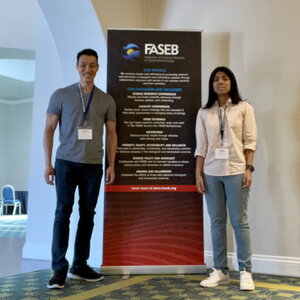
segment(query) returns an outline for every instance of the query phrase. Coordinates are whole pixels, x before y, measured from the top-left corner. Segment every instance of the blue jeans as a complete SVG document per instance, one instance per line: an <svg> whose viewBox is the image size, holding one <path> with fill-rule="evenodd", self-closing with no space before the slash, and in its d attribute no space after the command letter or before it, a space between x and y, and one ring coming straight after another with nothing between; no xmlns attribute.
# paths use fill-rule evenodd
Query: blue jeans
<svg viewBox="0 0 300 300"><path fill-rule="evenodd" d="M73 265L85 264L89 256L90 248L90 242L94 224L93 221L103 172L101 164L92 164L76 163L60 159L57 159L55 165L55 179L57 198L57 204L55 213L55 217L53 229L52 252L52 269L56 271L67 268L69 264L65 256L68 249L70 216L73 208L75 191L77 186L79 190L79 218L76 235L75 242Z"/></svg>
<svg viewBox="0 0 300 300"><path fill-rule="evenodd" d="M227 239L226 232L227 210L228 209L231 224L234 230L237 246L237 255L239 267L239 270L245 270L251 273L251 257L250 234L247 216L248 199L249 193L249 188L242 188L242 185L244 174L237 174L239 175L223 176L214 176L204 175L205 189L205 194L209 216L211 221L211 229L213 250L214 268L220 270L227 272L228 270L227 259Z"/></svg>

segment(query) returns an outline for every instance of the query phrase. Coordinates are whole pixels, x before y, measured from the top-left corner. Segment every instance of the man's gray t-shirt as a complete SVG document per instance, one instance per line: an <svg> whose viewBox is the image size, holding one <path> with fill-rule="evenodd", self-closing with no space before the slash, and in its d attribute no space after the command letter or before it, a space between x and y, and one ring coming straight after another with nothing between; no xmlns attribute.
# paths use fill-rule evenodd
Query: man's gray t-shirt
<svg viewBox="0 0 300 300"><path fill-rule="evenodd" d="M68 86L57 90L52 94L47 111L46 113L58 115L60 116L59 125L59 136L60 144L57 150L56 158L80 163L101 164L103 155L103 126L106 121L116 121L116 106L113 98L96 87L95 87L92 100L87 117L88 124L93 130L93 140L78 140L78 129L83 123L83 110L79 87L77 83ZM85 94L83 98L86 106L88 101L89 95Z"/></svg>

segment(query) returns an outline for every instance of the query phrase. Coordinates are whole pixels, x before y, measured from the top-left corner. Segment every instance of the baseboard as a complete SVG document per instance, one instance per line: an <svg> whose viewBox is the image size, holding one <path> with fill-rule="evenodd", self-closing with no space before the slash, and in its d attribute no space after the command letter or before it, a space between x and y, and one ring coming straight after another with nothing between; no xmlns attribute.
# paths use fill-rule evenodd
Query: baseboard
<svg viewBox="0 0 300 300"><path fill-rule="evenodd" d="M256 273L268 274L288 276L293 276L300 277L300 257L287 257L279 256L263 255L253 254L252 259L253 272ZM228 255L228 263L230 268L234 270L238 270L238 266L237 262L236 253L230 252ZM213 267L213 262L212 251L205 251L204 255L205 257L205 262L208 267Z"/></svg>
<svg viewBox="0 0 300 300"><path fill-rule="evenodd" d="M257 273L300 277L300 257L289 257L265 255L254 254L252 257L253 272ZM49 260L51 259L50 246L43 244L33 244L25 243L23 250L23 259L34 259ZM174 267L169 269L160 270L156 268L150 267L147 271L147 273L155 272L162 273L160 272L181 273L201 273L204 269L197 266L196 268L184 266L179 266L174 269ZM123 274L131 274L136 272L139 273L139 269L134 270L129 267L125 267L121 270L108 267L109 271L106 267L101 267L107 272L111 274L115 272ZM228 255L228 259L229 267L234 270L238 270L236 255L236 253L230 252ZM207 267L212 267L213 265L212 251L205 251L204 255L205 257L205 263ZM99 261L100 253L96 253L95 255L91 255L89 262L93 267L98 267Z"/></svg>
<svg viewBox="0 0 300 300"><path fill-rule="evenodd" d="M188 273L186 274L199 273L205 273L206 269L206 265L166 265L162 266L102 266L101 269L101 273L103 274L110 275L121 274L125 275L134 274L183 274Z"/></svg>

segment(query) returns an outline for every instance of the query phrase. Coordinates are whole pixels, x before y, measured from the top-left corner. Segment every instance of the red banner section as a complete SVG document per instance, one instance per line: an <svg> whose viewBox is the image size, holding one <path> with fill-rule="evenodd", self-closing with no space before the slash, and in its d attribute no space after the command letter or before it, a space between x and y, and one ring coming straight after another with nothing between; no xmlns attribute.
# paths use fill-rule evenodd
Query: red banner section
<svg viewBox="0 0 300 300"><path fill-rule="evenodd" d="M103 266L150 266L175 265L198 266L204 264L203 257L202 208L202 202L200 196L195 193L189 193L185 192L179 193L155 193L154 198L152 193L123 193L108 193L105 205L105 225Z"/></svg>

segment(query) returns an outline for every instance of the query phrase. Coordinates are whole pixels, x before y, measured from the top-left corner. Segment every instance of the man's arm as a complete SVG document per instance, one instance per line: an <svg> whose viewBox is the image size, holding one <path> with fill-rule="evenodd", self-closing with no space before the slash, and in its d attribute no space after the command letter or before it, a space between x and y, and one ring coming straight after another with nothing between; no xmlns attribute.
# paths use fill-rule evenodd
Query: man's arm
<svg viewBox="0 0 300 300"><path fill-rule="evenodd" d="M54 169L52 165L52 159L53 141L54 133L56 129L57 125L59 121L59 116L54 114L47 114L46 119L46 124L44 132L43 142L45 159L45 171L44 176L46 183L50 185L54 185Z"/></svg>
<svg viewBox="0 0 300 300"><path fill-rule="evenodd" d="M107 149L108 167L106 171L106 175L105 180L106 180L106 184L111 184L114 182L115 178L115 168L114 170L115 164L115 159L117 148L117 139L116 126L116 122L114 121L107 121L106 124L106 141Z"/></svg>

